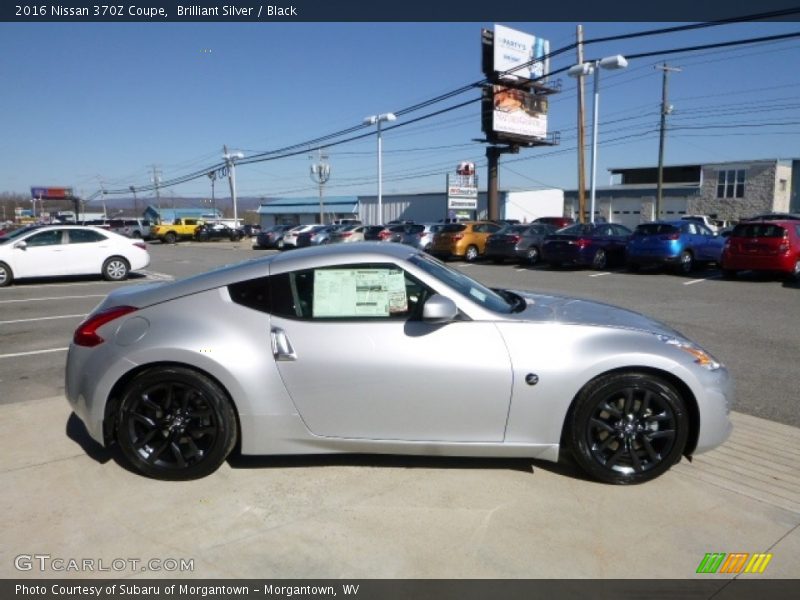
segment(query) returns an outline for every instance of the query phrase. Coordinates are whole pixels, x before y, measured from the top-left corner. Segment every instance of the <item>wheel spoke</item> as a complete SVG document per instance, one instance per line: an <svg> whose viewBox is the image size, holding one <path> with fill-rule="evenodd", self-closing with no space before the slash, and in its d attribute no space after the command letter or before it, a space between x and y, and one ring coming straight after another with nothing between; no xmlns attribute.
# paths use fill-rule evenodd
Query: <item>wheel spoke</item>
<svg viewBox="0 0 800 600"><path fill-rule="evenodd" d="M614 406L608 402L604 402L600 407L600 411L607 412L613 416L619 418L623 416L622 412L615 406Z"/></svg>
<svg viewBox="0 0 800 600"><path fill-rule="evenodd" d="M619 449L605 462L606 466L610 468L614 466L619 459L625 454L626 450L625 444L620 444Z"/></svg>
<svg viewBox="0 0 800 600"><path fill-rule="evenodd" d="M675 436L675 431L670 429L668 430L662 430L648 433L644 436L650 441L657 439L664 439L662 438L673 439Z"/></svg>
<svg viewBox="0 0 800 600"><path fill-rule="evenodd" d="M151 429L142 439L134 442L134 445L137 450L140 450L146 446L155 436L159 431L156 429Z"/></svg>
<svg viewBox="0 0 800 600"><path fill-rule="evenodd" d="M651 390L646 390L642 401L637 412L637 416L642 417L647 417L647 411L650 405L650 402L654 395Z"/></svg>
<svg viewBox="0 0 800 600"><path fill-rule="evenodd" d="M136 412L132 412L131 416L134 421L142 424L152 430L158 430L158 424L154 420L147 416Z"/></svg>
<svg viewBox="0 0 800 600"><path fill-rule="evenodd" d="M176 440L171 440L169 445L179 467L183 468L187 464L185 459L182 453L179 445Z"/></svg>
<svg viewBox="0 0 800 600"><path fill-rule="evenodd" d="M170 439L168 438L163 441L163 442L158 448L154 448L146 458L146 461L152 464L157 460L170 444Z"/></svg>
<svg viewBox="0 0 800 600"><path fill-rule="evenodd" d="M613 434L615 433L615 429L609 424L605 421L597 418L593 418L590 422L592 425L605 431Z"/></svg>
<svg viewBox="0 0 800 600"><path fill-rule="evenodd" d="M644 469L641 461L638 455L636 448L633 447L632 441L630 444L629 451L633 467L636 472L642 472Z"/></svg>
<svg viewBox="0 0 800 600"><path fill-rule="evenodd" d="M630 388L626 388L624 392L624 396L625 400L624 405L623 412L625 415L629 415L633 414L634 396L634 390Z"/></svg>
<svg viewBox="0 0 800 600"><path fill-rule="evenodd" d="M642 435L642 441L643 445L652 463L656 463L661 460L661 456L656 452L651 443L647 435Z"/></svg>

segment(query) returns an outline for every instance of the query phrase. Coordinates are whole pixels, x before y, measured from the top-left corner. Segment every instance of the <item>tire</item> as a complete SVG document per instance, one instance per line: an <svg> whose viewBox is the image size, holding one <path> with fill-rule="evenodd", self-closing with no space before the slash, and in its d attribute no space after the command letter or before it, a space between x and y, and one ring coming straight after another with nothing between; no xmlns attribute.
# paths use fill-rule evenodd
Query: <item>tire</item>
<svg viewBox="0 0 800 600"><path fill-rule="evenodd" d="M678 273L686 275L690 274L694 269L694 259L692 253L688 250L684 250L680 255L678 264L676 268Z"/></svg>
<svg viewBox="0 0 800 600"><path fill-rule="evenodd" d="M0 287L5 287L11 285L14 279L13 273L11 269L6 263L0 262Z"/></svg>
<svg viewBox="0 0 800 600"><path fill-rule="evenodd" d="M232 405L226 393L215 381L200 373L184 367L157 367L141 373L128 383L122 395L116 423L118 441L123 454L137 472L150 477L163 480L185 480L201 478L216 471L234 448L237 439L236 418Z"/></svg>
<svg viewBox="0 0 800 600"><path fill-rule="evenodd" d="M122 281L127 279L130 271L130 266L127 260L119 256L114 256L109 258L103 263L102 274L105 280L110 281Z"/></svg>
<svg viewBox="0 0 800 600"><path fill-rule="evenodd" d="M284 242L282 239L277 242L276 247L279 250L283 250L284 246Z"/></svg>
<svg viewBox="0 0 800 600"><path fill-rule="evenodd" d="M467 247L464 257L465 262L474 262L478 259L479 255L478 249L475 245L471 245Z"/></svg>
<svg viewBox="0 0 800 600"><path fill-rule="evenodd" d="M177 237L176 233L171 231L164 235L164 242L170 244L174 244L176 243L178 238Z"/></svg>
<svg viewBox="0 0 800 600"><path fill-rule="evenodd" d="M536 246L532 246L527 249L525 257L525 262L530 265L534 265L538 263L540 259L540 254L539 250Z"/></svg>
<svg viewBox="0 0 800 600"><path fill-rule="evenodd" d="M788 276L788 281L800 281L800 258L798 258L795 263L793 270Z"/></svg>
<svg viewBox="0 0 800 600"><path fill-rule="evenodd" d="M680 459L688 438L689 420L685 404L677 390L665 380L653 375L637 372L610 374L598 377L583 388L578 396L568 424L568 444L578 464L591 476L603 482L615 484L638 484L654 479L665 472Z"/></svg>
<svg viewBox="0 0 800 600"><path fill-rule="evenodd" d="M600 247L595 253L592 260L592 268L596 270L602 270L606 268L608 263L608 259L606 251Z"/></svg>

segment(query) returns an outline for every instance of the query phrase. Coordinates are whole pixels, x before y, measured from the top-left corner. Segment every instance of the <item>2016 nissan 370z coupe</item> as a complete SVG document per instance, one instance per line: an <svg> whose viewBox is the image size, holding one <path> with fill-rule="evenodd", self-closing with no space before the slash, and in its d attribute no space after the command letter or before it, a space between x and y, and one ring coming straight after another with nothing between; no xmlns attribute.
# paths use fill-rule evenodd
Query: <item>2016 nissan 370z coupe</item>
<svg viewBox="0 0 800 600"><path fill-rule="evenodd" d="M242 454L381 453L535 458L556 461L562 448L570 450L581 467L601 482L636 484L659 476L681 458L721 445L730 432L731 385L727 370L706 351L669 327L634 312L585 300L488 288L414 248L398 244L360 243L317 247L252 260L182 280L128 287L112 292L76 330L67 358L66 389L70 404L93 438L104 445L117 443L137 472L159 479L192 479L214 472L238 444Z"/></svg>

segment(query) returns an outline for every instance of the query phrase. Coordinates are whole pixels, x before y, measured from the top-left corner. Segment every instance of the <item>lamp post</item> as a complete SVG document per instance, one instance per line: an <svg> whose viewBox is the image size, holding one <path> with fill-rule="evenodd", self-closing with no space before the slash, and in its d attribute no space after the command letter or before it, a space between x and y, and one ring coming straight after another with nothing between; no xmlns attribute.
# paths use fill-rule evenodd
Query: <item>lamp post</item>
<svg viewBox="0 0 800 600"><path fill-rule="evenodd" d="M377 210L379 222L375 224L379 225L383 224L382 198L382 146L381 123L394 121L398 118L392 113L383 113L366 117L363 122L367 125L377 125L377 159L378 175Z"/></svg>
<svg viewBox="0 0 800 600"><path fill-rule="evenodd" d="M590 191L590 223L595 223L596 180L599 104L599 75L600 69L612 70L625 68L628 64L627 60L621 55L616 55L601 59L582 63L575 65L568 70L568 75L576 79L593 73L593 116L592 135Z"/></svg>
<svg viewBox="0 0 800 600"><path fill-rule="evenodd" d="M134 213L138 218L138 201L136 193L136 188L132 184L129 188L133 195L134 205Z"/></svg>
<svg viewBox="0 0 800 600"><path fill-rule="evenodd" d="M233 207L234 228L238 228L237 198L236 195L235 170L235 160L245 158L242 152L228 153L227 145L222 149L224 150L223 159L224 157L228 171L228 175Z"/></svg>

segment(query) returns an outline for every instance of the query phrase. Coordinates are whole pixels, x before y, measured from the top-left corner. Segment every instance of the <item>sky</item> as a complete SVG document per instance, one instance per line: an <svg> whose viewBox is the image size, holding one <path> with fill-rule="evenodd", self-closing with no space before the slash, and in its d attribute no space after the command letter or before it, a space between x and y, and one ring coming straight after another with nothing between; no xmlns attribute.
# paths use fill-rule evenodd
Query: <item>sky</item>
<svg viewBox="0 0 800 600"><path fill-rule="evenodd" d="M221 162L223 144L248 156L293 145L361 124L365 116L399 110L482 79L480 31L495 25L489 22L450 23L0 23L0 192L30 194L30 186L70 186L85 199L101 188L119 190L150 185L154 164L164 181L205 170ZM682 69L669 75L669 114L665 164L800 157L800 37L778 42L631 59L627 69L600 73L597 185L609 184L608 168L657 165L662 73L654 66L663 62ZM473 140L482 138L479 102L406 126L405 121L480 97L476 89L397 119L397 128L383 131L383 194L438 192L445 190L445 174L463 160L477 163L481 189L486 189L485 145ZM562 92L551 97L547 130L560 132L561 145L528 149L500 158L500 189L577 188L576 81L560 73ZM800 31L800 22L727 25L680 33L587 44L586 59L664 50ZM318 188L308 175L314 145L302 148L298 156L239 166L236 171L238 195L264 198L314 196ZM326 147L331 173L325 195L376 194L376 137ZM501 22L505 25L549 40L552 51L574 43L577 23ZM585 40L666 27L668 23L601 23L583 23ZM165 187L164 194L186 197L210 197L210 179L204 178ZM574 49L551 60L551 70L576 63ZM591 81L586 89L588 141L591 119ZM228 196L227 181L217 182L217 197Z"/></svg>

